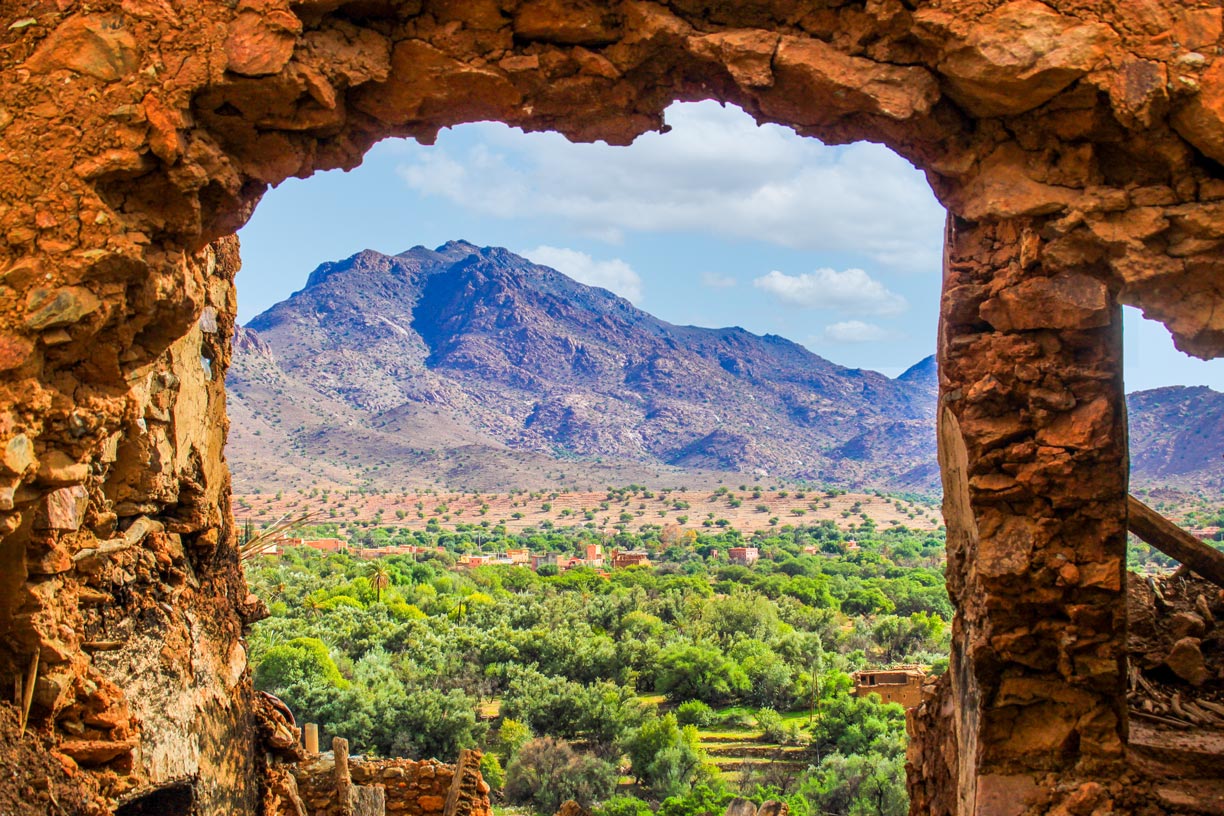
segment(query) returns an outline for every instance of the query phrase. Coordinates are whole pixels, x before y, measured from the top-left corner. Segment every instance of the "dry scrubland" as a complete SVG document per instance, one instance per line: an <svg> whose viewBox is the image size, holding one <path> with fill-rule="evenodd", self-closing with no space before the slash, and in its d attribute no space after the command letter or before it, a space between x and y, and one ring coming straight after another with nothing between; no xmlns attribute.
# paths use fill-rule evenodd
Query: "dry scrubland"
<svg viewBox="0 0 1224 816"><path fill-rule="evenodd" d="M356 491L285 491L274 494L235 495L235 513L239 520L258 524L311 511L316 522L371 522L420 530L433 523L447 529L462 525L504 525L509 532L549 523L561 527L593 523L596 528L638 530L649 525L677 525L698 530L708 526L729 526L745 533L788 524L810 524L830 519L841 527L860 524L869 518L882 527L899 524L917 530L935 530L942 524L937 503L858 493L831 495L834 491L726 487L715 490L639 490L624 489L581 492L548 491L499 493L468 492Z"/></svg>

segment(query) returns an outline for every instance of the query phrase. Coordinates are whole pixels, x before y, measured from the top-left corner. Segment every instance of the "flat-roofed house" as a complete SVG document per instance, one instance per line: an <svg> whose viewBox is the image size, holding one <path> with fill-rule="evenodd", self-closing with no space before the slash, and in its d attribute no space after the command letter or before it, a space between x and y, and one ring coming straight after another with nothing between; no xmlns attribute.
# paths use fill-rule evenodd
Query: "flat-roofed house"
<svg viewBox="0 0 1224 816"><path fill-rule="evenodd" d="M853 675L855 696L865 697L871 694L878 694L884 703L899 703L907 709L916 707L921 701L921 688L926 676L922 669L915 667L902 667L894 669L857 671Z"/></svg>

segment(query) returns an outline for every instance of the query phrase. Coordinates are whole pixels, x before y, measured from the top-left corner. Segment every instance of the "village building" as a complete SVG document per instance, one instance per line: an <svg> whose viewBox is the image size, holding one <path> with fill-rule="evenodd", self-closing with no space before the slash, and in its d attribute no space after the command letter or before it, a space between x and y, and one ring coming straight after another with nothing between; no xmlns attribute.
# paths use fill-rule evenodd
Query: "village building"
<svg viewBox="0 0 1224 816"><path fill-rule="evenodd" d="M602 544L594 543L586 545L586 564L593 567L602 567L605 562Z"/></svg>
<svg viewBox="0 0 1224 816"><path fill-rule="evenodd" d="M625 551L613 550L611 556L611 564L612 568L617 569L633 566L650 566L650 562L647 552L637 550Z"/></svg>
<svg viewBox="0 0 1224 816"><path fill-rule="evenodd" d="M746 566L750 566L758 561L760 557L759 549L755 547L733 547L728 550L728 559L730 563Z"/></svg>
<svg viewBox="0 0 1224 816"><path fill-rule="evenodd" d="M584 558L573 556L561 556L556 559L557 571L564 571L576 567L586 566L587 562Z"/></svg>
<svg viewBox="0 0 1224 816"><path fill-rule="evenodd" d="M865 670L856 672L852 675L854 682L854 696L865 697L871 694L878 694L884 703L899 703L907 709L913 708L920 704L922 684L927 674L920 668L913 665L884 670Z"/></svg>
<svg viewBox="0 0 1224 816"><path fill-rule="evenodd" d="M337 538L306 539L286 537L272 542L282 548L281 553L286 548L305 546L319 551L333 553L347 552L349 548L347 541Z"/></svg>

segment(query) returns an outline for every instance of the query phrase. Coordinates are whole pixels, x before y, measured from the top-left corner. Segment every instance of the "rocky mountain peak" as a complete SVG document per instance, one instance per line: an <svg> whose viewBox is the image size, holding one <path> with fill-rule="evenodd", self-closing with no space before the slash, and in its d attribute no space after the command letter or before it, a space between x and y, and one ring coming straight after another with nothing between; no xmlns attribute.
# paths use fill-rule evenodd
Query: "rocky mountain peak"
<svg viewBox="0 0 1224 816"><path fill-rule="evenodd" d="M675 467L762 473L856 486L937 489L933 426L938 380L934 356L925 358L897 377L839 366L778 335L755 335L739 327L713 329L668 324L604 289L587 286L501 247L482 247L457 239L431 250L419 245L393 256L369 250L317 267L303 289L251 321L237 336L231 378L235 417L261 421L264 446L273 428L294 427L295 449L337 450L342 458L362 449L392 472L452 444L463 448L467 461L504 461L505 452L567 461L571 470L603 459L642 468ZM1140 402L1157 424L1174 418L1202 435L1215 426L1186 422L1187 413L1200 416L1224 396L1206 389L1153 394ZM1141 447L1136 459L1168 472L1186 473L1210 464L1165 446ZM318 409L284 423L271 414L289 403ZM511 473L489 475L512 481Z"/></svg>

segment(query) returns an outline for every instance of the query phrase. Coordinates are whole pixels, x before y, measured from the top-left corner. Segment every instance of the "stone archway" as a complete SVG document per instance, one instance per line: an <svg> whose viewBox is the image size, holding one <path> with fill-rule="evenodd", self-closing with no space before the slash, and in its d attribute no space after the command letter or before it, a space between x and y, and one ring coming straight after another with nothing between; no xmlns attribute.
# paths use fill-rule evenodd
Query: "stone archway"
<svg viewBox="0 0 1224 816"><path fill-rule="evenodd" d="M483 119L621 145L660 124L671 101L715 98L828 142L881 141L925 170L948 215L942 308L940 442L949 538L949 582L958 610L951 680L916 718L910 784L916 813L1021 813L1042 778L1070 783L1120 765L1125 743L1124 564L1127 462L1121 383L1119 301L1168 324L1181 348L1204 357L1224 354L1224 77L1219 4L1143 2L1121 7L1062 0L853 1L559 0L42 0L0 14L0 287L0 687L33 676L31 724L83 769L74 783L111 800L191 778L199 812L254 812L262 767L241 631L258 612L245 598L229 510L223 382L233 325L237 243L231 238L271 183L357 162L375 140L394 135L429 141L442 126Z"/></svg>

